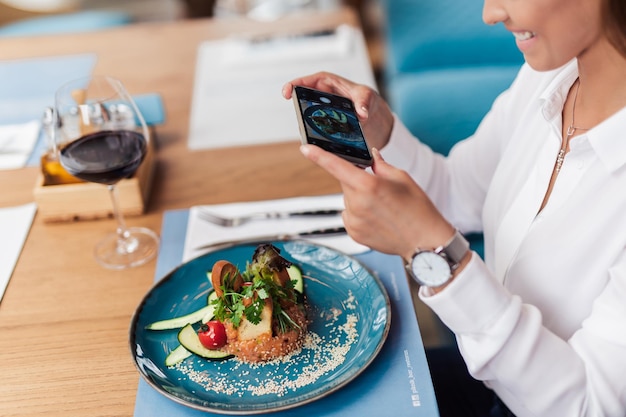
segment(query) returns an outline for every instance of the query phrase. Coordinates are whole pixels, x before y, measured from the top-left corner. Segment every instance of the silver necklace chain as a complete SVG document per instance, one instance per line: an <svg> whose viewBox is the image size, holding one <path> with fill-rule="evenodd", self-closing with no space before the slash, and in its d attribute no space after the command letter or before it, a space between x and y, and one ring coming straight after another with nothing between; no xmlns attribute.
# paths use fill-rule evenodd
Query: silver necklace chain
<svg viewBox="0 0 626 417"><path fill-rule="evenodd" d="M557 156L555 169L556 173L559 173L565 158L566 150L569 143L570 138L574 135L577 130L581 130L585 131L590 129L577 126L575 126L575 111L576 105L580 84L580 79L577 79L576 83L577 82L572 109L572 120L566 131L566 136L562 143L562 146Z"/></svg>

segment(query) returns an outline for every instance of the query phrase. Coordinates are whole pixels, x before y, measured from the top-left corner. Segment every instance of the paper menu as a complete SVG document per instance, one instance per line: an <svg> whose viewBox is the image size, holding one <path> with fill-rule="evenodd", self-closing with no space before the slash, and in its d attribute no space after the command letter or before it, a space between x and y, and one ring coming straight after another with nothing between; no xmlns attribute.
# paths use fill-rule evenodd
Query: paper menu
<svg viewBox="0 0 626 417"><path fill-rule="evenodd" d="M188 147L193 150L298 140L299 136L298 127L292 103L281 96L281 89L284 83L294 78L320 71L333 72L357 82L377 88L371 66L364 37L361 31L348 25L341 25L329 34L313 33L290 37L282 35L260 41L238 38L203 42L198 49L190 123Z"/></svg>
<svg viewBox="0 0 626 417"><path fill-rule="evenodd" d="M23 247L24 243L29 232L36 210L36 206L33 202L25 205L14 207L6 207L0 209L0 229L3 233L3 238L0 242L0 301L3 296Z"/></svg>

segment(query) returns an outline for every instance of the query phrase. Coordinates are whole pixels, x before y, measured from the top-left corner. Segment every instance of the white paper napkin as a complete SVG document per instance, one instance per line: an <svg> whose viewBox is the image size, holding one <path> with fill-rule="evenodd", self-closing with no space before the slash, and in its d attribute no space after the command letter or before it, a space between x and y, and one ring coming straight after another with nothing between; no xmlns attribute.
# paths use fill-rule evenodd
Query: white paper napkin
<svg viewBox="0 0 626 417"><path fill-rule="evenodd" d="M36 206L34 202L28 204L14 207L0 208L0 229L2 232L2 239L0 239L0 301L1 301L16 264L29 231L36 211Z"/></svg>
<svg viewBox="0 0 626 417"><path fill-rule="evenodd" d="M40 130L40 125L39 121L36 120L21 124L4 125L0 126L0 169L17 169L25 166L30 155L33 150L38 138Z"/></svg>
<svg viewBox="0 0 626 417"><path fill-rule="evenodd" d="M334 209L344 209L343 195L332 195L295 198L204 206L195 206L191 208L187 228L183 260L186 261L201 254L207 250L196 250L200 246L222 241L228 239L244 239L283 233L293 233L305 231L343 226L341 215L331 216L301 217L291 217L284 219L267 219L251 221L240 226L230 227L219 226L202 219L198 215L200 210L209 210L214 213L226 216L234 216L271 211L292 211ZM354 254L366 251L370 248L357 243L346 234L338 236L323 236L307 239L319 244L334 248L348 254Z"/></svg>

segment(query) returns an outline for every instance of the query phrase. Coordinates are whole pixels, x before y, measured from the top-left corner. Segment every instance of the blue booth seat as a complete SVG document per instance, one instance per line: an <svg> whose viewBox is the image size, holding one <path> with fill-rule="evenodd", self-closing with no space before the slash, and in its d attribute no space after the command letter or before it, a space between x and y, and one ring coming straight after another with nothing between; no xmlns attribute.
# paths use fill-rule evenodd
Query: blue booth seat
<svg viewBox="0 0 626 417"><path fill-rule="evenodd" d="M496 97L509 86L519 69L519 65L499 65L495 66L452 68L446 68L410 73L401 73L387 81L386 90L390 105L398 116L412 133L438 153L446 155L456 142L469 136L475 131L483 116L487 113Z"/></svg>
<svg viewBox="0 0 626 417"><path fill-rule="evenodd" d="M29 18L12 23L0 26L0 37L10 37L70 33L94 31L117 26L125 25L133 21L131 14L121 11L103 11L93 10Z"/></svg>
<svg viewBox="0 0 626 417"><path fill-rule="evenodd" d="M401 73L452 67L458 67L519 64L523 63L523 57L515 45L512 35L501 25L487 26L482 20L482 2L467 0L380 0L383 16L387 58L385 64L386 75L391 76Z"/></svg>

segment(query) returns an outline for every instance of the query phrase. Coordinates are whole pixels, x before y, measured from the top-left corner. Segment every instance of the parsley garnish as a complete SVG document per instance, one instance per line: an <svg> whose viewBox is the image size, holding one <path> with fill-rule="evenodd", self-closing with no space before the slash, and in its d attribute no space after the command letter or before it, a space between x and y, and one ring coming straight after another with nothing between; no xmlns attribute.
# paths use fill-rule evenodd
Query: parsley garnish
<svg viewBox="0 0 626 417"><path fill-rule="evenodd" d="M274 272L268 268L264 268L256 263L247 264L246 270L241 274L244 280L244 284L240 292L233 291L232 284L235 278L226 275L222 288L223 296L213 301L216 305L215 318L221 322L229 320L235 328L239 327L243 316L254 325L261 322L261 315L267 299L271 300L272 304L273 317L276 321L278 330L282 333L299 326L282 307L285 303L295 303L297 299L295 291L293 290L295 281L288 280L283 287L274 280Z"/></svg>

